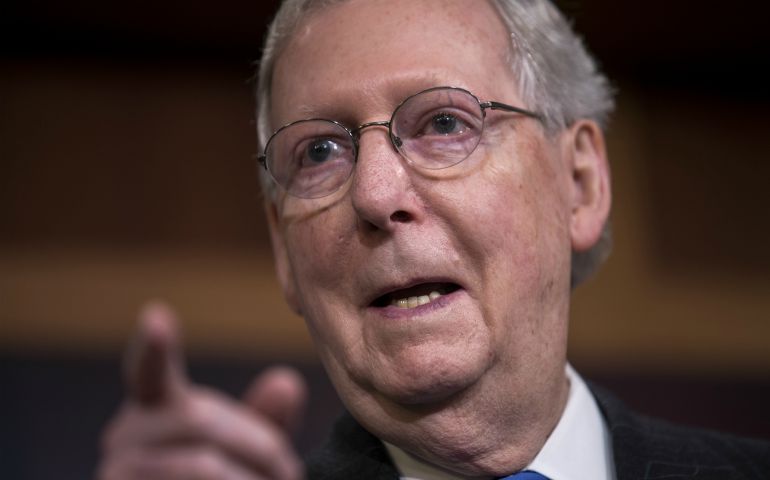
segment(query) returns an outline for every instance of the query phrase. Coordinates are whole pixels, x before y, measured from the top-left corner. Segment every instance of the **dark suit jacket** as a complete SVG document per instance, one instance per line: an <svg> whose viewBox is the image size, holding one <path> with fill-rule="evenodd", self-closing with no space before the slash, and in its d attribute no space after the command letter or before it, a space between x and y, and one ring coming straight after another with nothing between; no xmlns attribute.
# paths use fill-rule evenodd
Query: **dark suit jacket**
<svg viewBox="0 0 770 480"><path fill-rule="evenodd" d="M611 431L614 460L618 480L770 480L770 442L747 439L710 431L682 427L633 413L618 400L600 389L592 388ZM336 424L327 443L307 460L307 472L309 480L354 479L379 480L399 480L399 475L382 443L358 424L349 414L345 414Z"/></svg>

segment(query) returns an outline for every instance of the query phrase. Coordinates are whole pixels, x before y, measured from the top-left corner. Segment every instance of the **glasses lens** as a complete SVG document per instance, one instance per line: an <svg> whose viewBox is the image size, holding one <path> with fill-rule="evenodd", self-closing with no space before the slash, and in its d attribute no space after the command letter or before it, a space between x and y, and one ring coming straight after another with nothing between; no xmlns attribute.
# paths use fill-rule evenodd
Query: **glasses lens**
<svg viewBox="0 0 770 480"><path fill-rule="evenodd" d="M476 98L467 91L453 88L439 88L425 91L409 98L395 112L392 125L393 134L398 137L401 153L413 163L425 168L434 169L444 168L457 164L469 156L479 143L483 128L483 112Z"/></svg>
<svg viewBox="0 0 770 480"><path fill-rule="evenodd" d="M355 156L353 142L347 130L334 122L325 120L307 120L294 123L278 131L269 142L267 149L267 167L274 180L290 194L303 198L318 198L332 193L341 187L349 177L353 169Z"/></svg>

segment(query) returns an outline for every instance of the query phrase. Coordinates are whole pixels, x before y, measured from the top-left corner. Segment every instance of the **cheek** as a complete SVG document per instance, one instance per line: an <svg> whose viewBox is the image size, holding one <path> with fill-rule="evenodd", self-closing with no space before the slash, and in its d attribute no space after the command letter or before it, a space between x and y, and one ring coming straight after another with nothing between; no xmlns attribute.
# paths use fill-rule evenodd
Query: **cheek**
<svg viewBox="0 0 770 480"><path fill-rule="evenodd" d="M532 247L554 253L565 248L569 249L569 207L568 196L569 190L568 171L562 164L562 157L557 146L538 135L526 135L527 141L522 141L511 150L518 153L510 157L507 162L497 162L498 169L491 169L491 174L487 174L487 181L492 182L498 181L501 185L497 201L505 206L503 210L510 218L510 223L515 224L518 234L530 242Z"/></svg>
<svg viewBox="0 0 770 480"><path fill-rule="evenodd" d="M490 149L489 153L477 173L469 177L463 186L462 198L468 199L469 212L478 234L485 236L491 253L502 250L516 258L520 252L525 258L527 251L556 246L551 243L564 244L563 239L568 239L568 216L564 175L559 167L560 157L557 150L543 139L532 139L535 135L524 135L517 131L516 135L530 140L511 141Z"/></svg>
<svg viewBox="0 0 770 480"><path fill-rule="evenodd" d="M351 257L345 253L350 251L351 234L350 221L346 222L340 205L335 205L330 208L314 212L307 215L297 215L287 222L284 231L284 236L290 264L296 281L301 290L311 293L318 288L331 287L345 278L338 275L351 261Z"/></svg>
<svg viewBox="0 0 770 480"><path fill-rule="evenodd" d="M499 316L512 309L533 319L547 307L547 303L552 301L553 286L568 283L570 250L568 205L563 171L559 167L560 157L554 147L544 141L533 140L491 150L496 155L487 158L483 169L468 179L461 196L473 200L468 205L465 239L473 248L465 248L479 257L473 260L485 265L483 281L488 295L505 301L488 302L490 306L503 304Z"/></svg>
<svg viewBox="0 0 770 480"><path fill-rule="evenodd" d="M346 294L352 290L351 276L344 274L358 267L353 244L355 232L351 225L356 225L346 217L344 205L338 205L306 216L297 215L294 221L288 223L284 231L284 237L297 298L309 329L319 344L333 344L342 341L339 337L351 335L350 328L341 322L348 316L342 314L351 304Z"/></svg>

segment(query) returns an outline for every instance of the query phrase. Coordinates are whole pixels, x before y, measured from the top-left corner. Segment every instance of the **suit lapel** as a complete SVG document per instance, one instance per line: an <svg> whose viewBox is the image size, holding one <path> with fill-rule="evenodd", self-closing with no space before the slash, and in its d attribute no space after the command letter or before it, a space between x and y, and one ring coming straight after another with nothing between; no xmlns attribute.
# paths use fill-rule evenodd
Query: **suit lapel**
<svg viewBox="0 0 770 480"><path fill-rule="evenodd" d="M601 389L592 385L591 389L596 398L608 424L612 440L613 455L618 480L723 480L747 478L735 468L735 462L725 458L722 438L711 433L677 426L661 421L635 414L629 410L617 399Z"/></svg>

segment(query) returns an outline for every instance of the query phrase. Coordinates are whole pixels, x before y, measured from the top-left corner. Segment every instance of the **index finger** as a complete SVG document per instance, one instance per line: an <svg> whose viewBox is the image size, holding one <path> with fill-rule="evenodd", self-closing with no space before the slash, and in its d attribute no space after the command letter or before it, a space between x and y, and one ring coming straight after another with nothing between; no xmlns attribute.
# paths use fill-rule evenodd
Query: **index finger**
<svg viewBox="0 0 770 480"><path fill-rule="evenodd" d="M145 406L155 406L172 401L181 395L187 382L184 371L178 323L175 315L167 305L159 302L154 302L146 305L140 313L137 334L127 348L124 367L126 382L130 398Z"/></svg>

